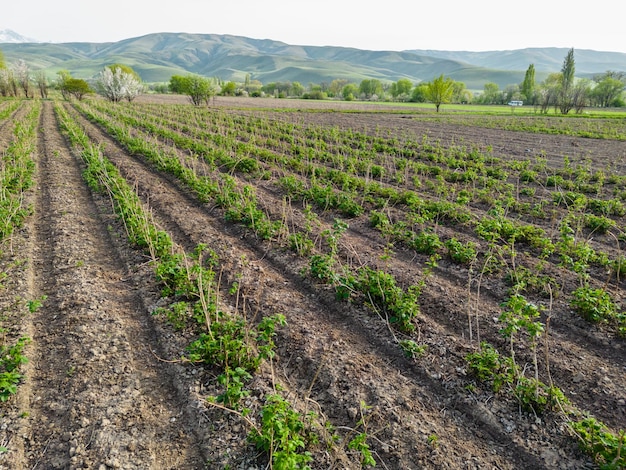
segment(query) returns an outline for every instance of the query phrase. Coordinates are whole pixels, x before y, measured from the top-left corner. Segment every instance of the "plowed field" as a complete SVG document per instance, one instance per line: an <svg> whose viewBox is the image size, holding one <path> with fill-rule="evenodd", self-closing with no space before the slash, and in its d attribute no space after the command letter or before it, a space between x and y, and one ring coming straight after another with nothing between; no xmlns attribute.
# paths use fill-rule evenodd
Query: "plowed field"
<svg viewBox="0 0 626 470"><path fill-rule="evenodd" d="M285 103L292 108L278 108L275 100L219 99L208 109L144 98L136 103L42 101L33 153L34 183L23 195L29 216L2 245L0 311L5 345L28 336L18 389L0 407L0 468L243 469L281 468L277 448L262 449L247 438L253 427L260 429L268 396L280 394L302 420L300 453L310 452L310 469L359 469L370 452L378 469L484 469L597 468L601 459L583 451L570 423L591 415L616 436L626 423L626 322L621 311L626 265L623 250L626 220L619 204L626 200L626 144L623 140L489 128L482 120L370 107L354 108ZM188 346L207 332L209 322L195 321L194 305L176 316L174 306L188 301L155 276L155 256L128 241L129 226L114 212L113 198L103 185L98 193L84 180L85 161L62 128L59 111L66 113L135 191L151 222L190 258L198 245L206 246L215 262L216 309L258 326L263 318L283 314L287 324L276 328L274 353L247 378L239 406L206 400L224 393L223 368L207 359L194 361ZM516 364L511 380L498 387L471 368L466 356L487 349L486 343ZM610 295L616 311L598 321L583 316L572 300L581 286ZM15 123L35 105L25 100L0 123L0 152L6 153L15 133ZM531 307L503 317L516 294ZM468 259L454 258L451 239L468 250ZM545 386L550 390L547 403L535 402ZM519 390L530 383L535 387L529 396ZM557 388L567 401L552 397ZM170 160L183 162L174 172ZM211 190L202 193L199 180Z"/></svg>

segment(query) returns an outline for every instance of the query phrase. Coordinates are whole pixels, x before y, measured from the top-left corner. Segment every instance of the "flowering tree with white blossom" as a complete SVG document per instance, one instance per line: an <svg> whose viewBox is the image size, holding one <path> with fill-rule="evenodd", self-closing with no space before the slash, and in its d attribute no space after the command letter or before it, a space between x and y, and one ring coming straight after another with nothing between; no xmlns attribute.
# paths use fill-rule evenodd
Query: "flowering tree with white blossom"
<svg viewBox="0 0 626 470"><path fill-rule="evenodd" d="M109 66L100 72L96 81L98 89L102 95L112 102L118 102L124 99L131 101L142 93L144 87L138 76L130 70L126 71L120 66Z"/></svg>

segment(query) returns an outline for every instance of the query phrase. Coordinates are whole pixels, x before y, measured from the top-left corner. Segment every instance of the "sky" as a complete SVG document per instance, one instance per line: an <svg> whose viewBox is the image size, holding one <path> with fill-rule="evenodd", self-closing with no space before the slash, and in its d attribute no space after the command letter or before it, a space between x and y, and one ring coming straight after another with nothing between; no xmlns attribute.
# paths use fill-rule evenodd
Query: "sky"
<svg viewBox="0 0 626 470"><path fill-rule="evenodd" d="M158 32L175 32L236 35L257 39L271 39L293 45L338 46L370 50L399 50L422 49L461 51L488 51L521 49L529 47L557 47L626 53L626 37L622 26L620 2L613 0L599 7L591 3L576 3L569 0L529 0L504 2L491 0L450 0L425 2L397 0L390 3L378 1L315 0L308 2L289 0L171 0L162 2L142 0L106 0L102 1L72 0L26 0L26 2L4 2L0 11L0 30L10 29L26 37L45 42L112 42Z"/></svg>

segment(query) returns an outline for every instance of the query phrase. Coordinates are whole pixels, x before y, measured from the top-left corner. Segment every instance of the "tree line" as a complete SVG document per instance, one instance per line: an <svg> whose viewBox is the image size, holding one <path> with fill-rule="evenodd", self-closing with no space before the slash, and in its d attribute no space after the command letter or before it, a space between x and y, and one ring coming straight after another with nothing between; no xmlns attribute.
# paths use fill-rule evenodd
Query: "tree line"
<svg viewBox="0 0 626 470"><path fill-rule="evenodd" d="M485 83L483 92L475 95L463 83L441 75L428 82L414 83L405 78L387 84L377 79L364 79L358 84L339 78L329 83L311 84L307 87L298 82L272 82L265 85L247 75L244 83L228 82L194 75L173 76L168 84L160 87L158 91L184 94L189 95L192 102L197 105L208 102L215 95L271 96L278 98L328 99L382 101L434 103L438 112L441 105L449 103L506 104L512 101L520 101L535 108L544 113L553 108L555 112L566 114L573 110L579 113L586 107L626 107L625 91L626 85L626 73L610 71L597 75L591 79L575 78L575 68L574 49L569 49L560 72L550 74L540 83L536 82L534 64L529 65L522 83L511 85L501 91L496 83Z"/></svg>
<svg viewBox="0 0 626 470"><path fill-rule="evenodd" d="M34 98L38 93L41 98L47 98L49 89L53 87L60 92L66 100L71 97L81 100L88 94L99 93L111 101L117 102L123 100L131 101L147 89L140 77L131 67L121 64L112 64L105 67L89 82L83 79L72 77L70 72L66 70L58 71L56 80L52 85L43 70L32 72L25 61L20 59L14 64L7 66L4 56L0 49L0 97L19 97Z"/></svg>
<svg viewBox="0 0 626 470"><path fill-rule="evenodd" d="M530 64L521 83L508 86L502 91L496 83L485 83L482 93L473 94L464 83L442 75L429 82L414 83L406 77L390 83L375 79L363 79L359 84L342 79L305 86L298 82L273 82L264 84L247 74L243 83L239 83L192 74L172 76L168 83L148 86L143 83L140 77L131 67L121 64L108 65L90 81L72 77L69 71L59 71L53 86L66 98L73 97L79 100L92 93L99 93L111 101L131 100L145 91L184 94L195 105L208 104L216 95L288 98L383 101L434 103L438 112L441 105L451 103L504 104L516 100L535 107L540 112L546 113L551 109L564 115L573 110L579 113L586 107L626 107L625 89L626 81L626 72L607 71L590 79L575 77L574 48L567 52L560 72L549 74L540 84L536 81L534 64ZM46 99L50 85L43 71L31 72L23 59L8 67L0 50L0 96L17 96L34 97L37 92Z"/></svg>
<svg viewBox="0 0 626 470"><path fill-rule="evenodd" d="M575 68L574 49L570 49L565 57L560 72L549 74L543 82L537 83L535 79L535 69L533 63L527 68L524 79L521 84L508 86L505 90L500 90L496 84L492 83L485 84L483 92L475 101L482 104L505 104L513 100L522 100L526 104L534 106L544 113L553 108L556 113L568 114L572 109L579 114L586 107L590 106L601 107L626 107L624 92L626 85L626 72L609 71L595 76L591 79L581 78L575 79Z"/></svg>

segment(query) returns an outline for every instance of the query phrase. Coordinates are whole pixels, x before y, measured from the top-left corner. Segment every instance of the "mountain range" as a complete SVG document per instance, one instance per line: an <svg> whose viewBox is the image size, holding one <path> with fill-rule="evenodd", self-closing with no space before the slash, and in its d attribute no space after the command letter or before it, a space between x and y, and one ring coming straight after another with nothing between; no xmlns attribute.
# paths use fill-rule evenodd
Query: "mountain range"
<svg viewBox="0 0 626 470"><path fill-rule="evenodd" d="M74 77L88 79L94 76L105 66L112 63L122 63L130 66L148 83L167 82L172 75L198 74L243 83L246 75L265 84L272 82L329 83L335 79L345 79L356 84L365 79L378 79L385 82L406 78L415 83L431 80L441 74L464 83L469 90L482 90L486 82L496 83L501 88L521 82L529 65L534 64L537 81L541 81L548 73L560 71L568 48L530 48L517 50L481 52L425 50L375 51L344 47L292 45L268 39L257 39L230 35L175 33L156 33L109 43L74 42L70 43L42 43L27 39L14 32L0 31L0 47L8 64L23 58L32 70L44 70L52 79L59 70L69 70ZM608 71L626 71L626 53L585 50L575 50L576 76L588 77Z"/></svg>

